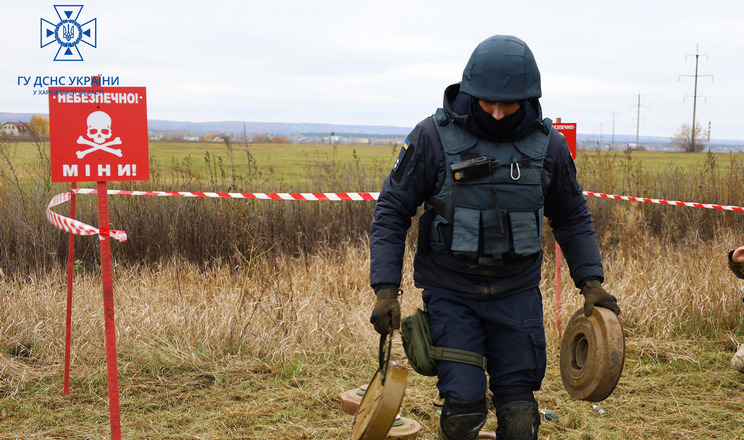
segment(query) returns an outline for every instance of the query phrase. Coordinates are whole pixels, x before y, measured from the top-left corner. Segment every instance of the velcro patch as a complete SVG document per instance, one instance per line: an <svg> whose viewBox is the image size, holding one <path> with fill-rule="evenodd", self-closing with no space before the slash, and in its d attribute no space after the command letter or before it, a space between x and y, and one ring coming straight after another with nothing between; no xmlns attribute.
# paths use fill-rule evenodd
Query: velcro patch
<svg viewBox="0 0 744 440"><path fill-rule="evenodd" d="M402 176L407 164L410 160L413 153L414 147L407 138L393 167L392 174L395 181L399 181Z"/></svg>

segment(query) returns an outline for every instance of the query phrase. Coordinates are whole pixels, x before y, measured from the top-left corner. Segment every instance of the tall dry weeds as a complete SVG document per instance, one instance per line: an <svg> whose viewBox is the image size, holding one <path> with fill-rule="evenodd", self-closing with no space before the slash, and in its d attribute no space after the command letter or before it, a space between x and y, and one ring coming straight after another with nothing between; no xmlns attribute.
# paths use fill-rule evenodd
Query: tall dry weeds
<svg viewBox="0 0 744 440"><path fill-rule="evenodd" d="M328 356L349 360L374 358L376 336L368 322L371 294L368 284L368 247L366 238L374 202L333 203L123 197L111 199L112 227L126 230L132 239L113 246L117 329L122 368L161 370L198 367L201 362L230 357L252 356L280 361ZM726 270L726 251L744 243L741 235L742 213L596 199L589 199L606 268L606 288L619 298L628 335L646 340L698 337L732 339L742 326L741 284ZM0 350L0 370L4 393L14 393L19 387L18 377L32 377L18 369L30 365L58 367L62 363L64 335L66 235L47 224L42 212L59 185L27 185L17 178L10 144L0 148L0 241ZM628 152L624 159L599 158L579 164L581 181L587 189L671 199L743 204L742 164L734 163L724 174L711 159L702 170L685 171L671 167L660 175L646 174ZM100 280L97 267L97 239L77 238L77 258L83 261L75 275L73 318L73 368L103 368L104 346ZM215 190L235 184L227 171L224 183L220 169L212 167L213 182L205 183L203 169L193 164L181 164L177 175L164 176L156 166L152 185L165 189ZM383 172L366 170L359 163L343 164L332 158L329 163L313 162L338 185L358 185L359 190L377 190ZM543 288L549 341L556 347L554 242L546 232ZM421 303L410 277L414 240L410 238L405 270L403 312L410 313ZM564 326L581 301L564 265L561 320ZM78 218L96 225L94 197L79 197ZM247 186L240 191L272 191ZM44 163L44 148L39 148L40 164ZM144 183L122 187L144 189ZM256 174L253 186L264 179Z"/></svg>
<svg viewBox="0 0 744 440"><path fill-rule="evenodd" d="M193 198L109 197L111 228L126 230L132 239L124 245L113 243L112 248L118 261L127 264L146 264L176 259L197 264L236 267L242 264L241 256L256 251L293 256L342 248L347 241L363 239L369 229L374 202L339 203L335 202L317 202L309 203L243 199L239 200ZM338 190L367 192L377 190L387 170L380 163L361 164L357 157L350 163L341 163L335 153L331 158L307 157L307 167L297 171L296 179L273 178L258 170L246 143L241 155L228 140L229 159L227 163L209 154L198 164L189 157L166 168L151 159L151 180L146 182L116 182L115 189L197 192L325 192ZM46 206L54 195L69 190L69 184L55 184L50 181L49 157L46 144L39 141L33 144L39 157L32 167L21 166L16 159L16 148L29 148L28 144L0 143L0 270L7 276L21 276L63 265L67 254L67 240L44 217ZM75 242L77 259L90 270L95 270L99 259L97 241L78 237ZM97 199L90 196L78 196L75 218L87 224L98 224ZM235 177L236 165L251 170L247 178ZM59 214L69 216L69 204L54 208ZM81 187L91 186L82 182Z"/></svg>

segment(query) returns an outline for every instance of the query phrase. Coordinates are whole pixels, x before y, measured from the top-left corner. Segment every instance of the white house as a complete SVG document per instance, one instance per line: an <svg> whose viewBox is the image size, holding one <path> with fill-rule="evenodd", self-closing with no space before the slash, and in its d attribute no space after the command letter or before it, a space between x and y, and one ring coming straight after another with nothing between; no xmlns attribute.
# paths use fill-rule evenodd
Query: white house
<svg viewBox="0 0 744 440"><path fill-rule="evenodd" d="M29 127L27 123L19 122L5 122L0 129L0 134L3 134L13 136L23 136L27 134Z"/></svg>

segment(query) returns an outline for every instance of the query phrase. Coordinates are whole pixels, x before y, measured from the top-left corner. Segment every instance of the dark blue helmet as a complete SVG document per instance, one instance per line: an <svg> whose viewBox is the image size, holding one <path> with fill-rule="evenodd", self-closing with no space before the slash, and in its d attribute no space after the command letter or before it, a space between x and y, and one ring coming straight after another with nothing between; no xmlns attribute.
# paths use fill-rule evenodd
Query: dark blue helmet
<svg viewBox="0 0 744 440"><path fill-rule="evenodd" d="M488 101L515 101L541 97L541 89L540 74L534 56L525 42L515 36L495 35L481 42L472 53L463 73L460 91L480 99Z"/></svg>

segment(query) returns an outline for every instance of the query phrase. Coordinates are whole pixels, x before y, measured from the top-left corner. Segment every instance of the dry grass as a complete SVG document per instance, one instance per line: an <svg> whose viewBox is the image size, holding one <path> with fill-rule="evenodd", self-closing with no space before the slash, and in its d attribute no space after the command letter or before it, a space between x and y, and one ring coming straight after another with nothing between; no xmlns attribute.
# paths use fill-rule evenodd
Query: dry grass
<svg viewBox="0 0 744 440"><path fill-rule="evenodd" d="M258 256L240 271L224 267L206 269L190 264L163 264L155 266L114 267L123 432L126 438L342 439L347 437L352 417L341 412L338 395L367 381L376 367L377 336L367 321L371 300L368 279L368 252L365 243L349 243L345 250L278 260ZM678 248L648 239L648 247L606 255L607 288L620 299L627 337L627 359L623 378L613 395L601 404L608 414L594 413L587 402L572 401L561 385L554 311L554 271L550 257L545 261L543 288L548 339L549 367L543 390L537 394L543 408L560 414L559 421L543 421L542 439L611 439L744 438L744 379L727 366L737 339L743 340L739 283L726 271L725 250L737 237L723 236L716 241ZM75 276L72 380L70 397L61 396L64 343L65 274L59 272L17 280L1 280L0 337L6 352L0 356L0 438L105 438L108 434L107 392L100 278L86 271ZM436 439L436 380L411 373L402 414L423 423L421 438ZM581 303L563 265L563 326ZM420 299L408 276L405 281L404 314L420 306ZM393 356L405 363L401 347L396 343ZM410 274L410 252L406 261Z"/></svg>
<svg viewBox="0 0 744 440"><path fill-rule="evenodd" d="M334 347L343 351L334 354L346 354L348 343L367 333L366 290L368 259L363 247L350 244L346 251L330 252L323 256L303 256L281 261L256 258L250 267L238 272L227 267L205 269L183 262L146 266L114 267L117 330L120 339L119 350L123 356L148 364L149 356L180 360L185 366L230 355L258 354L276 360L294 359L314 356L314 352ZM64 315L58 312L65 309L65 276L60 272L13 281L7 278L0 281L0 287L10 294L2 297L2 334L5 345L30 344L33 357L47 363L58 363L63 341L57 337L64 333ZM90 363L97 359L102 349L103 327L100 318L102 307L100 280L96 274L84 271L75 275L73 312L75 356L74 362ZM148 358L138 359L146 352Z"/></svg>
<svg viewBox="0 0 744 440"><path fill-rule="evenodd" d="M338 439L347 438L352 418L340 412L338 395L367 381L376 369L378 339L367 319L373 299L368 284L368 247L365 240L373 203L294 204L283 202L249 203L213 200L118 200L112 203L112 226L128 231L131 240L113 247L123 437L133 439ZM537 394L543 408L560 414L560 420L542 423L543 439L744 439L744 377L727 365L739 341L744 341L742 286L726 269L726 251L742 244L743 214L595 199L589 201L606 266L606 288L619 298L627 340L627 357L623 377L613 395L601 404L608 414L594 413L588 403L570 400L560 380L555 310L554 244L549 233L544 240L546 252L542 286L548 342L549 367L543 389ZM28 186L18 182L8 147L0 145L0 322L0 439L107 438L109 434L101 285L97 267L97 240L88 237L77 239L82 269L76 273L74 288L71 395L61 396L64 346L66 238L39 215L58 188L51 185ZM629 153L624 158L591 156L578 163L584 186L593 191L741 205L744 195L744 166L733 157L723 173L711 157L703 169L685 171L671 166L657 175L646 173ZM436 438L437 425L435 380L411 372L402 414L422 423L422 439ZM323 176L331 176L336 190L351 182L362 191L379 188L378 168L362 174L359 161L348 166L333 160L315 164L306 177L319 185ZM181 162L182 183L222 190L214 180L227 173L212 161L209 172ZM564 263L562 325L582 304ZM410 314L421 300L410 279L412 244L406 258L403 311ZM48 172L43 149L39 149L39 164L26 172ZM94 202L80 204L79 216L92 216ZM402 348L396 343L394 358L405 364ZM240 191L269 189L240 187Z"/></svg>

